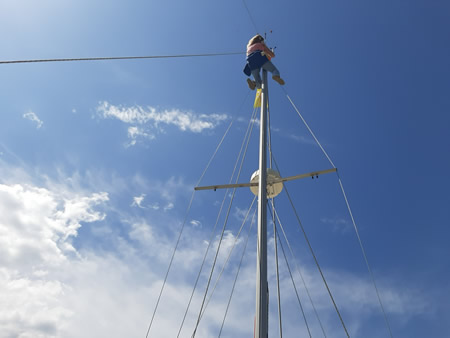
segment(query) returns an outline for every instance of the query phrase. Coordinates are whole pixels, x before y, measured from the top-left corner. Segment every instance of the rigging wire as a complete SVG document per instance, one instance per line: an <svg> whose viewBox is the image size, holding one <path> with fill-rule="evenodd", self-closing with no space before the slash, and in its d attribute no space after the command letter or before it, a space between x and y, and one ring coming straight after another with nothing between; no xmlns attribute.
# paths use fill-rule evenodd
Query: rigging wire
<svg viewBox="0 0 450 338"><path fill-rule="evenodd" d="M209 278L208 279L207 286L204 295L199 313L192 337L195 337L200 321L202 313L206 298L212 278L212 277L220 250L223 238L231 209L232 203L234 200L236 189L234 187L233 191L228 210L226 215L224 224L222 230L217 249L214 259Z"/></svg>
<svg viewBox="0 0 450 338"><path fill-rule="evenodd" d="M268 129L268 141L269 157L269 161L270 169L272 169L273 160L272 145L271 130L270 107L269 96L267 96L267 106L268 104L267 111ZM266 85L267 86L268 86L267 82Z"/></svg>
<svg viewBox="0 0 450 338"><path fill-rule="evenodd" d="M233 245L230 250L228 254L228 256L224 264L223 265L221 270L217 278L213 288L208 299L208 300L205 305L203 311L201 315L201 320L209 304L217 286L220 279L230 259L232 253L236 245L241 233L245 223L245 221L248 216L248 214L247 214L245 219L240 228L235 238ZM256 199L256 195L253 200L249 209L249 211L252 207Z"/></svg>
<svg viewBox="0 0 450 338"><path fill-rule="evenodd" d="M333 297L330 289L322 271L315 255L313 251L310 243L303 226L301 222L300 221L298 214L295 208L289 193L287 187L285 187L285 190L289 200L294 210L296 217L301 228L308 245L315 261L321 275L325 285L327 289L336 311L338 315L345 332L348 338L350 338L350 336L344 322L342 317Z"/></svg>
<svg viewBox="0 0 450 338"><path fill-rule="evenodd" d="M279 236L278 234L278 238L282 251L290 276L297 298L299 305L301 309L302 313L306 326L309 336L312 337L308 323L306 317L301 301L299 296L291 270L287 259L283 245Z"/></svg>
<svg viewBox="0 0 450 338"><path fill-rule="evenodd" d="M273 223L274 243L275 264L276 268L277 292L278 314L279 330L280 338L282 338L282 320L281 301L280 288L279 267L278 248L277 241L276 220L274 216L275 212L275 202L273 197L271 203L273 213L272 216ZM268 129L268 137L269 159L269 168L272 169L273 159L272 147L271 128L271 114L270 110L269 97L267 97L268 107L267 111Z"/></svg>
<svg viewBox="0 0 450 338"><path fill-rule="evenodd" d="M384 308L378 288L371 268L361 239L359 233L358 229L345 192L342 181L338 172L336 171L340 187L347 206L348 211L351 218L352 222L363 256L369 273L371 277L372 282L374 286L380 307L384 317L385 323L389 332L391 338L393 338L392 332L386 312ZM331 165L335 168L336 167L330 158L305 120L289 96L284 88L282 88L291 104L296 111L311 134L319 146Z"/></svg>
<svg viewBox="0 0 450 338"><path fill-rule="evenodd" d="M341 189L348 209L356 234L360 247L362 251L365 262L373 283L381 309L383 313L385 322L391 338L393 338L393 336L389 322L379 293L378 287L377 287L373 273L368 261L365 250L362 243L357 226L352 213L347 197L339 174L338 173L338 178Z"/></svg>
<svg viewBox="0 0 450 338"><path fill-rule="evenodd" d="M227 56L232 55L242 55L246 52L230 52L228 53L187 54L171 55L133 56L107 57L71 58L39 59L17 60L6 60L0 61L0 64L38 63L62 62L97 61L120 60L155 59L177 58L198 57ZM367 256L360 237L359 232L350 207L339 173L337 173L340 186L348 209L365 262L375 288L378 300L384 316L385 321L391 337L393 337L389 322L377 287L373 273L368 261ZM164 280L147 332L146 337L148 337L154 318L157 309L159 304L176 251L187 220L187 216L191 208L195 192L193 192L187 210L170 262ZM325 155L332 166L336 167L327 153L305 120L284 88L282 88L291 104ZM245 0L242 1L256 32L258 32L257 27ZM197 185L199 184L207 170L213 158L211 158ZM217 149L213 156L214 157L233 122L232 121ZM348 333L344 326L347 336ZM202 314L201 310L200 319Z"/></svg>
<svg viewBox="0 0 450 338"><path fill-rule="evenodd" d="M235 239L235 241L232 247L219 275L215 283L211 293L205 305L201 314L200 319L201 320L206 309L212 297L223 272L227 264L233 250L236 244L238 238L242 230L244 224L243 223ZM248 128L244 138L243 144L244 144L246 139L247 139L247 135L253 126L254 125L256 110L255 110L249 122ZM222 210L227 194L228 193L225 193L224 200L223 198L221 209ZM242 151L242 147L241 145L241 150L238 156L239 159ZM256 198L256 195L252 203L252 206ZM235 169L236 169L237 163L236 161ZM232 178L234 175L234 170L233 173ZM219 220L217 219L216 223ZM231 183L231 178L230 181ZM220 211L219 214L221 213ZM189 309L189 304L188 307ZM188 311L187 309L186 312ZM181 327L180 330L181 332Z"/></svg>
<svg viewBox="0 0 450 338"><path fill-rule="evenodd" d="M249 16L250 20L252 23L256 32L257 34L258 32L258 30L254 20L248 7L245 1L246 0L242 0L243 3L246 9Z"/></svg>
<svg viewBox="0 0 450 338"><path fill-rule="evenodd" d="M218 277L217 278L213 288L200 316L200 320L202 319L205 312L214 293L218 283L230 259L232 253L236 245L247 219L250 212L253 207L254 203L256 199L256 195L252 201L251 205L248 209L247 213L236 236L232 246L229 252L226 260L224 264L223 265Z"/></svg>
<svg viewBox="0 0 450 338"><path fill-rule="evenodd" d="M216 230L226 199L228 190L226 190L225 194L218 213L215 224L213 228L207 248L205 252L201 266L199 271L187 306L178 332L177 337L179 337L181 332L188 312L199 280L210 248ZM250 122L242 144L240 153L239 154L232 175L230 179L230 184L233 179L237 164L241 154L244 143L250 128ZM249 96L250 91L249 89L246 96L242 102L238 110L239 112L245 102ZM231 127L230 124L229 128ZM223 143L223 138L222 141ZM208 165L209 166L210 162Z"/></svg>
<svg viewBox="0 0 450 338"><path fill-rule="evenodd" d="M256 213L258 209L255 209L255 211L252 217L251 225L250 226L246 239L241 257L240 263L239 263L235 278L233 284L230 296L227 305L226 309L222 323L219 333L218 337L220 337L224 326L227 315L232 298L235 288L237 280L246 250L251 231L253 227ZM254 199L253 201L255 201L256 197L256 195Z"/></svg>
<svg viewBox="0 0 450 338"><path fill-rule="evenodd" d="M4 60L0 61L0 64L9 64L32 63L39 63L62 62L68 62L91 61L98 61L121 60L126 60L149 59L160 59L177 58L200 57L224 56L235 55L241 55L246 53L244 52L228 52L226 53L216 53L194 54L163 55L139 56L130 56L108 57L98 57L76 58L64 58L42 59L15 60Z"/></svg>
<svg viewBox="0 0 450 338"><path fill-rule="evenodd" d="M288 248L290 252L296 266L297 271L298 271L307 294L312 306L313 310L321 328L325 338L327 337L324 328L317 311L304 278L295 256L285 231L278 214L275 209L273 212L277 219L283 234L285 240L288 246Z"/></svg>
<svg viewBox="0 0 450 338"><path fill-rule="evenodd" d="M223 200L220 207L216 220L215 224L211 233L210 240L209 240L207 248L204 255L202 263L195 282L189 301L182 320L177 336L178 337L180 336L185 320L191 304L197 285L199 280L210 248L215 234L216 228L219 222L219 219L221 215L227 196L228 190L226 190L224 196Z"/></svg>
<svg viewBox="0 0 450 338"><path fill-rule="evenodd" d="M274 248L276 272L277 286L277 294L279 325L279 330L280 338L282 338L282 320L281 303L280 286L279 269L278 248L277 234L275 214L275 205L274 198L271 199L272 211L273 228L274 238Z"/></svg>
<svg viewBox="0 0 450 338"><path fill-rule="evenodd" d="M147 338L149 334L160 302L171 267L173 263L174 258L180 242L180 240L186 224L187 218L190 212L195 194L195 189L191 196L190 202L189 202L181 228L176 242L175 247L170 260L168 268L166 272L164 280L151 318L150 323L147 330L146 337ZM199 185L206 173L209 167L216 155L218 151L230 129L235 119L233 118L225 132L221 140L215 150L215 151L211 157L197 183L197 187Z"/></svg>
<svg viewBox="0 0 450 338"><path fill-rule="evenodd" d="M302 120L305 125L320 148L327 158L330 163L333 167L333 168L337 168L336 167L321 144L318 140L317 138L310 127L309 126L306 121L303 117L298 109L293 102L290 97L287 93L285 89L285 88L282 87L282 88L291 104L299 116Z"/></svg>
<svg viewBox="0 0 450 338"><path fill-rule="evenodd" d="M207 285L202 302L200 310L198 316L196 324L192 337L195 337L201 317L206 298L208 292L212 277L215 267L222 242L229 216L231 209L232 203L233 203L236 191L236 188L234 188L230 201L227 213L225 219L220 238L218 246L216 253L208 280ZM248 137L244 152L242 156L241 162L236 179L236 184L240 177L240 176L250 140L251 133L253 129L251 127ZM239 159L239 157L237 158L236 166ZM242 146L241 149L242 152Z"/></svg>
<svg viewBox="0 0 450 338"><path fill-rule="evenodd" d="M292 207L298 223L303 234L306 242L314 259L316 265L321 275L322 279L334 306L336 312L341 322L343 328L348 338L350 338L350 336L344 322L339 310L333 297L330 289L320 266L307 236L304 228L301 222L296 209L286 186L284 186L286 194L289 200ZM276 161L274 158L274 162L279 172L279 169Z"/></svg>

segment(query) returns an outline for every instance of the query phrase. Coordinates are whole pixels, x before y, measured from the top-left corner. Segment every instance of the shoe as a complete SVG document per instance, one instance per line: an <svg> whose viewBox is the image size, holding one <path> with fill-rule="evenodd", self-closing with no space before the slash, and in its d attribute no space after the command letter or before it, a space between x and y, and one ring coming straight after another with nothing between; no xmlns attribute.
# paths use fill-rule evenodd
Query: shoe
<svg viewBox="0 0 450 338"><path fill-rule="evenodd" d="M284 85L285 83L285 81L278 75L274 75L273 77L272 75L272 79L277 82L281 85Z"/></svg>
<svg viewBox="0 0 450 338"><path fill-rule="evenodd" d="M251 90L254 90L256 87L256 83L250 79L248 77L247 81L248 85Z"/></svg>

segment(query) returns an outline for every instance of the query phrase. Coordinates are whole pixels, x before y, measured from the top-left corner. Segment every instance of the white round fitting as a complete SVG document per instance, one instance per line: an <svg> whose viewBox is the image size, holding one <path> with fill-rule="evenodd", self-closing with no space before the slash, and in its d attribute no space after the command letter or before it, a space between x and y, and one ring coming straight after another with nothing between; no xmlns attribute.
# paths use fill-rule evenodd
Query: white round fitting
<svg viewBox="0 0 450 338"><path fill-rule="evenodd" d="M266 189L267 193L267 198L272 198L276 196L281 192L283 188L283 183L281 182L277 182L275 183L273 182L281 178L280 174L275 170L271 169L267 169L267 177L266 181L267 187ZM252 174L250 182L253 183L258 183L259 181L259 169ZM258 196L258 186L251 186L250 189L254 195Z"/></svg>

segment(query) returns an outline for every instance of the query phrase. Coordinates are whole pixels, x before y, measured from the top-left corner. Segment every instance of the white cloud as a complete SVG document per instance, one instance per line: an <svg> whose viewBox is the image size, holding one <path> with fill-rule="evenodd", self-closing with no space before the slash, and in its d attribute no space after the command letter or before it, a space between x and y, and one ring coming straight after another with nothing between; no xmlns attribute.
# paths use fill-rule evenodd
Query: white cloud
<svg viewBox="0 0 450 338"><path fill-rule="evenodd" d="M121 231L117 231L117 222L98 210L109 200L105 193L81 193L79 189L69 188L56 184L44 188L22 183L18 184L0 184L0 288L0 297L3 305L0 310L0 335L19 337L110 337L141 336L146 331L178 233L168 231L167 215L161 210L159 214L167 216L163 222L154 218L136 218L120 210ZM206 246L204 240L210 237L201 226L194 226L185 228L150 336L163 338L176 336ZM358 333L359 327L380 311L370 281L358 275L337 271L326 270L325 274L339 306L345 313L353 334ZM251 336L253 328L254 304L255 241L253 236L249 244L225 327L224 336ZM199 337L208 337L217 335L243 246L243 234L232 256L232 260L216 290L199 329ZM409 317L429 311L421 296L404 286L400 288L382 280L379 284L388 314ZM319 312L327 327L335 325L332 306L312 267L306 266L303 272ZM296 336L299 315L295 298L289 291L292 287L285 268L281 267L286 329L286 336ZM83 223L99 221L99 225L91 226L96 239L106 241L108 249L97 247L97 241L91 246L85 244L81 250L72 243L72 239L81 234L80 228ZM201 302L211 261L201 278L182 336L188 335L192 331ZM166 191L167 202L183 186L183 182L174 178L147 193ZM226 231L218 263L218 271L237 237L232 231ZM136 207L141 204L148 195L137 195ZM310 306L306 305L307 316L313 316ZM277 300L270 299L272 312ZM269 277L272 287L274 276L272 272ZM269 245L269 254L273 253L273 247ZM216 236L212 247L217 248ZM172 219L173 223L179 224L179 219ZM199 224L193 218L191 225Z"/></svg>
<svg viewBox="0 0 450 338"><path fill-rule="evenodd" d="M159 210L160 208L160 207L158 203L152 203L154 204L150 204L148 207L154 210Z"/></svg>
<svg viewBox="0 0 450 338"><path fill-rule="evenodd" d="M125 107L112 105L107 102L101 102L97 108L98 114L104 118L115 118L127 124L133 124L134 126L128 128L128 135L131 140L129 145L135 145L137 137L144 137L148 139L154 139L156 136L148 131L153 128L159 132L164 132L164 126L175 126L182 131L190 131L195 133L199 133L205 130L212 130L229 117L225 114L196 114L192 112L187 112L176 109L159 111L153 107L148 107L144 108L140 106ZM140 125L140 127L135 126Z"/></svg>
<svg viewBox="0 0 450 338"><path fill-rule="evenodd" d="M201 222L197 220L191 220L190 223L192 226L197 227L201 226Z"/></svg>
<svg viewBox="0 0 450 338"><path fill-rule="evenodd" d="M51 281L39 278L25 277L13 273L5 269L0 269L0 290L2 302L2 306L0 310L0 328L2 337L54 337L58 335L60 325L68 320L73 313L71 310L62 306L61 298L65 291L65 286L60 281Z"/></svg>
<svg viewBox="0 0 450 338"><path fill-rule="evenodd" d="M42 265L53 265L61 262L68 251L73 251L69 237L76 236L78 228L81 226L80 222L92 222L103 219L104 215L94 210L93 207L108 200L107 193L95 194L88 197L75 197L71 199L66 199L46 189L21 184L11 185L0 184L0 237L0 262L7 266L13 266L17 264L21 266L26 265L33 269L38 268Z"/></svg>
<svg viewBox="0 0 450 338"><path fill-rule="evenodd" d="M164 207L164 211L168 211L173 209L174 208L174 204L170 202L171 203L169 203Z"/></svg>
<svg viewBox="0 0 450 338"><path fill-rule="evenodd" d="M34 122L37 124L37 129L41 128L43 124L43 120L42 122L37 115L33 112L31 111L29 112L24 114L23 116L24 118Z"/></svg>
<svg viewBox="0 0 450 338"><path fill-rule="evenodd" d="M138 223L134 223L131 225L132 229L129 233L130 238L139 241L146 243L153 243L155 238L153 234L153 230L151 226L144 222L140 222Z"/></svg>
<svg viewBox="0 0 450 338"><path fill-rule="evenodd" d="M141 128L134 126L130 126L132 127L128 127L128 138L131 139L127 146L132 146L136 145L139 139L147 139L152 140L156 138L156 136L152 134L147 133L143 128Z"/></svg>
<svg viewBox="0 0 450 338"><path fill-rule="evenodd" d="M61 331L74 312L62 303L63 295L71 289L62 279L56 279L51 276L53 272L78 256L71 242L83 222L94 222L104 219L105 215L93 209L98 205L106 202L109 196L105 193L95 193L88 196L73 196L69 198L64 194L25 184L0 184L0 297L2 301L2 309L0 309L0 332L6 337L12 336L23 337L59 337Z"/></svg>
<svg viewBox="0 0 450 338"><path fill-rule="evenodd" d="M144 194L139 195L141 196L133 197L133 204L132 202L131 206L135 206L141 208L146 208L142 206L142 203L146 195Z"/></svg>
<svg viewBox="0 0 450 338"><path fill-rule="evenodd" d="M193 190L193 186L185 183L182 178L172 176L166 182L158 181L150 181L140 175L136 175L131 181L131 186L147 193L142 193L138 196L134 196L131 206L155 210L161 210L165 212L175 209L176 200L181 197L184 199L191 195ZM130 188L130 182L128 182L127 188ZM150 200L144 204L144 200Z"/></svg>
<svg viewBox="0 0 450 338"><path fill-rule="evenodd" d="M166 211L174 208L176 199L182 196L183 200L188 198L192 193L193 189L193 185L184 182L183 178L172 176L166 182L158 181L150 181L140 175L136 175L131 181L132 185L138 187L141 191L145 191L147 197L151 200L157 199L159 200L152 205L157 209L162 208L166 210Z"/></svg>
<svg viewBox="0 0 450 338"><path fill-rule="evenodd" d="M251 219L251 213L250 213L248 208L251 206L249 205L246 209L244 208L235 207L234 210L233 216L240 222L242 222L246 219L248 220L249 216ZM253 209L255 207L254 203L253 205Z"/></svg>

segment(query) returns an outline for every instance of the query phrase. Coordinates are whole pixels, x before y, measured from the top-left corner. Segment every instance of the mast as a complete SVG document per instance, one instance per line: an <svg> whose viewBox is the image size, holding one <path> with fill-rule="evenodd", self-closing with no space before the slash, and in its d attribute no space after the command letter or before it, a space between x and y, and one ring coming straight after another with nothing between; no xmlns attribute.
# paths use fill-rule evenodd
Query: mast
<svg viewBox="0 0 450 338"><path fill-rule="evenodd" d="M254 331L254 338L268 338L269 308L269 295L267 275L267 197L272 198L278 195L282 191L284 182L306 178L310 177L314 178L320 175L338 171L336 168L306 173L282 178L277 171L271 169L267 169L267 158L266 143L268 99L268 94L267 71L263 69L262 74L261 103L260 130L259 170L253 173L250 182L244 183L226 184L222 184L206 186L198 186L193 189L198 190L210 190L249 187L253 194L258 195L258 228L257 251L256 278L256 305Z"/></svg>
<svg viewBox="0 0 450 338"><path fill-rule="evenodd" d="M256 307L255 330L255 338L268 338L268 292L267 269L267 186L266 182L267 178L266 139L266 121L268 100L267 71L263 69L262 74L261 107L260 128L259 172L258 201L258 243L256 281Z"/></svg>

